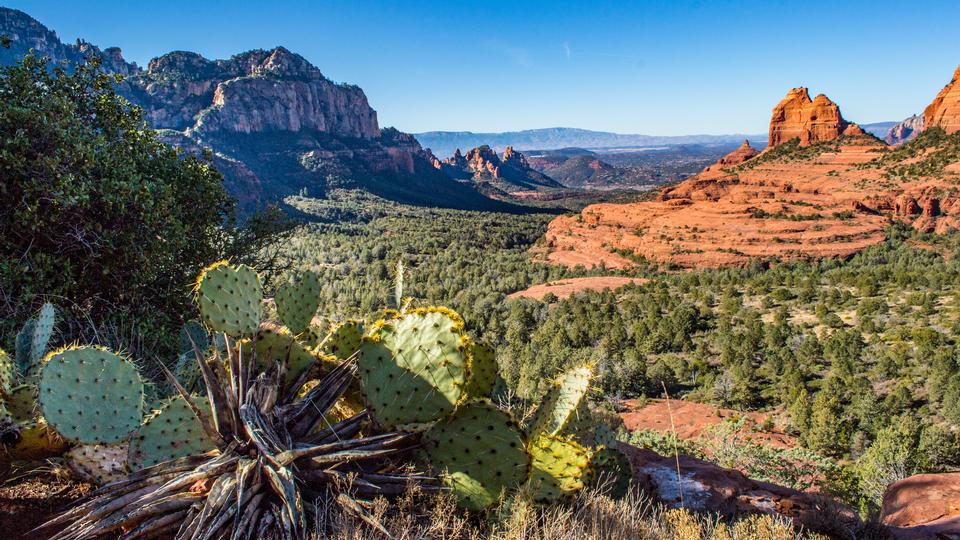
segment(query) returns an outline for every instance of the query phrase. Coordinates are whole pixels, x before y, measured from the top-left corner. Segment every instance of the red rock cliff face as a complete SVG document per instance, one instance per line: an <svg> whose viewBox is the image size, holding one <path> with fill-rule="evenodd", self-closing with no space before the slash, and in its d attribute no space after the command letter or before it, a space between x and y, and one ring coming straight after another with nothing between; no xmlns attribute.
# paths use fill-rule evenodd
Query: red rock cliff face
<svg viewBox="0 0 960 540"><path fill-rule="evenodd" d="M921 115L913 115L891 128L884 139L887 144L896 145L906 142L916 137L923 129L925 118Z"/></svg>
<svg viewBox="0 0 960 540"><path fill-rule="evenodd" d="M944 129L948 134L960 131L960 67L958 67L951 81L940 91L931 104L927 106L924 112L924 123L926 127L938 126Z"/></svg>
<svg viewBox="0 0 960 540"><path fill-rule="evenodd" d="M770 126L768 147L773 147L795 138L799 139L801 145L805 146L816 142L838 138L848 126L841 114L838 106L822 93L811 101L806 87L792 89L787 95L773 110Z"/></svg>
<svg viewBox="0 0 960 540"><path fill-rule="evenodd" d="M720 170L738 165L758 155L760 152L751 146L748 140L744 140L743 144L735 150L723 157L704 171L715 171Z"/></svg>

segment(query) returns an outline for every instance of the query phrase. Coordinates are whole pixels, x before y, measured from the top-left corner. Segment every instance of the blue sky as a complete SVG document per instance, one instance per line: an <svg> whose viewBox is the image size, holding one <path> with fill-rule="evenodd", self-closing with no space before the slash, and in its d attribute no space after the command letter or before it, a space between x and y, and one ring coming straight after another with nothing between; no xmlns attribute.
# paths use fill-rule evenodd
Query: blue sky
<svg viewBox="0 0 960 540"><path fill-rule="evenodd" d="M813 94L823 92L839 103L846 118L863 123L901 119L921 110L947 82L960 61L960 2L956 1L743 1L553 2L361 1L183 1L67 2L2 0L4 5L26 11L70 42L79 36L102 47L121 46L127 59L145 65L150 58L172 50L192 50L211 58L224 58L245 50L282 45L306 57L333 80L361 85L384 126L392 125L409 132L432 130L500 131L557 126L664 135L765 132L771 109L790 87L808 86Z"/></svg>

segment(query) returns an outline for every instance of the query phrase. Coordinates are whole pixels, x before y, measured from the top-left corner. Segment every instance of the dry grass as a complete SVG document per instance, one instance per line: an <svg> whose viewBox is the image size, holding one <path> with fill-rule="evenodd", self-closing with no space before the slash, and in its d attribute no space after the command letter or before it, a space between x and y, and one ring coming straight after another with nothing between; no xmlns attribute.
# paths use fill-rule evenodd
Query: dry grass
<svg viewBox="0 0 960 540"><path fill-rule="evenodd" d="M789 540L813 537L796 533L788 519L778 516L746 516L732 523L720 520L716 515L700 515L681 510L667 510L640 497L633 496L620 500L613 500L594 491L585 491L572 503L544 509L528 504L521 498L508 501L487 517L468 517L457 509L451 496L423 496L413 493L394 503L392 510L388 512L386 503L378 503L373 511L397 540L737 540ZM383 540L384 536L339 513L338 508L319 509L318 518L327 534L316 536L325 540Z"/></svg>

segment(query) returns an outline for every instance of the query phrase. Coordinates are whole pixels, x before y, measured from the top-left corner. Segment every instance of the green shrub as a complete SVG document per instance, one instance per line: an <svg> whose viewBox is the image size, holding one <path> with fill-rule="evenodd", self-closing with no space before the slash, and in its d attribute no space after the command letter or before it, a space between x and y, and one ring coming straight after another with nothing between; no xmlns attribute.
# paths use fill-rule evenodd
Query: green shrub
<svg viewBox="0 0 960 540"><path fill-rule="evenodd" d="M0 316L4 344L12 343L14 321L23 320L47 299L68 310L66 324L60 327L72 338L106 325L134 335L149 335L149 339L161 339L157 326L169 329L188 303L188 282L205 263L216 258L223 231L220 227L233 210L233 202L223 188L221 175L202 159L186 156L159 141L142 119L141 112L113 91L119 78L104 74L95 59L70 71L29 55L18 64L0 69L0 195L5 202L0 213Z"/></svg>

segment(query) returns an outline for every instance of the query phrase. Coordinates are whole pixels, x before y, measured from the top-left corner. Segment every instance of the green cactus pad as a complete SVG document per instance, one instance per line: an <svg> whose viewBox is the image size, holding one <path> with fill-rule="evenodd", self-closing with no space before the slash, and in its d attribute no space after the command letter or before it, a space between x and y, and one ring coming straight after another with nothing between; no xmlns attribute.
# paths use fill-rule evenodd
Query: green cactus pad
<svg viewBox="0 0 960 540"><path fill-rule="evenodd" d="M633 479L631 466L627 457L617 449L606 447L599 447L594 453L591 460L594 472L590 480L591 487L605 491L611 498L622 498L629 492Z"/></svg>
<svg viewBox="0 0 960 540"><path fill-rule="evenodd" d="M209 335L204 327L199 321L191 320L182 325L179 337L179 354L189 354L191 357L195 355L194 346L202 352L206 352L210 345Z"/></svg>
<svg viewBox="0 0 960 540"><path fill-rule="evenodd" d="M344 360L348 358L360 349L364 331L361 321L349 320L335 326L331 330L330 334L325 340L323 344L322 351L326 354L334 355L338 360Z"/></svg>
<svg viewBox="0 0 960 540"><path fill-rule="evenodd" d="M42 307L40 312L35 320L31 346L31 364L36 365L43 358L52 333L55 322L55 310L52 304L46 302Z"/></svg>
<svg viewBox="0 0 960 540"><path fill-rule="evenodd" d="M364 338L359 361L359 371L368 404L379 423L388 427L434 421L450 413L464 396L468 368L467 343L459 316L449 311L426 309L408 313L397 319L377 323L372 335Z"/></svg>
<svg viewBox="0 0 960 540"><path fill-rule="evenodd" d="M490 398L498 376L498 367L496 361L496 354L493 348L486 344L471 342L470 347L470 374L467 389L467 395L472 398Z"/></svg>
<svg viewBox="0 0 960 540"><path fill-rule="evenodd" d="M123 439L140 424L144 394L144 387L136 367L131 362L103 349L91 347L66 348L51 355L42 367L39 386L39 401L44 417L55 430L69 440L86 444L114 443Z"/></svg>
<svg viewBox="0 0 960 540"><path fill-rule="evenodd" d="M554 435L560 433L577 411L589 388L593 373L593 369L588 366L581 366L568 371L557 381L553 383L537 412L532 423L531 434L544 433Z"/></svg>
<svg viewBox="0 0 960 540"><path fill-rule="evenodd" d="M10 415L18 422L25 422L33 420L38 414L37 406L38 388L31 384L26 384L17 386L11 389L5 402L6 407Z"/></svg>
<svg viewBox="0 0 960 540"><path fill-rule="evenodd" d="M263 324L253 339L257 365L260 370L265 370L277 363L287 363L287 381L290 382L295 380L305 371L311 368L316 361L316 357L300 344L286 328L271 324Z"/></svg>
<svg viewBox="0 0 960 540"><path fill-rule="evenodd" d="M443 481L452 489L462 506L475 510L487 508L497 502L505 491L523 483L528 477L530 469L530 457L524 448L524 441L519 424L507 413L486 402L479 401L466 403L448 417L433 426L427 433L427 453L432 466L439 472L447 471Z"/></svg>
<svg viewBox="0 0 960 540"><path fill-rule="evenodd" d="M16 337L15 346L15 356L17 368L21 374L26 375L32 365L32 349L34 330L36 323L35 319L29 319L24 325Z"/></svg>
<svg viewBox="0 0 960 540"><path fill-rule="evenodd" d="M0 390L6 393L10 392L15 384L17 379L17 369L9 355L2 349L0 349Z"/></svg>
<svg viewBox="0 0 960 540"><path fill-rule="evenodd" d="M0 449L0 461L15 460L21 460L34 461L60 455L69 447L68 442L55 431L48 426L42 418L35 421L20 423L20 441L15 445Z"/></svg>
<svg viewBox="0 0 960 540"><path fill-rule="evenodd" d="M199 392L202 386L202 375L195 355L193 352L180 354L174 371L174 376L183 388L190 392Z"/></svg>
<svg viewBox="0 0 960 540"><path fill-rule="evenodd" d="M571 496L582 489L591 476L590 451L574 441L557 436L545 434L540 434L529 443L528 450L532 457L532 469L529 486L531 495L536 503L549 503Z"/></svg>
<svg viewBox="0 0 960 540"><path fill-rule="evenodd" d="M203 321L213 330L235 336L252 334L256 332L261 320L262 285L255 271L246 265L229 265L225 260L206 267L199 277L195 289L198 304Z"/></svg>
<svg viewBox="0 0 960 540"><path fill-rule="evenodd" d="M319 306L321 289L320 279L315 272L304 272L297 280L283 282L278 288L274 298L279 318L294 334L301 334L307 329Z"/></svg>
<svg viewBox="0 0 960 540"><path fill-rule="evenodd" d="M127 476L128 444L120 445L80 445L71 449L64 455L65 461L70 469L84 480L100 485L122 479Z"/></svg>
<svg viewBox="0 0 960 540"><path fill-rule="evenodd" d="M215 448L215 444L204 431L201 424L182 397L179 396L167 402L158 410L153 412L133 435L130 440L128 457L130 470L137 470L176 458L202 453ZM203 414L211 414L206 398L193 397L194 402Z"/></svg>

